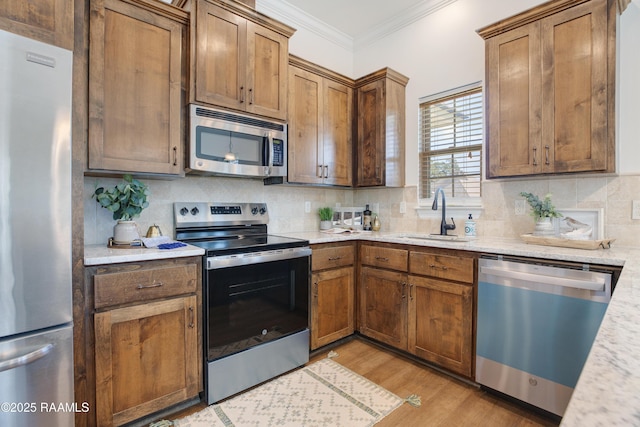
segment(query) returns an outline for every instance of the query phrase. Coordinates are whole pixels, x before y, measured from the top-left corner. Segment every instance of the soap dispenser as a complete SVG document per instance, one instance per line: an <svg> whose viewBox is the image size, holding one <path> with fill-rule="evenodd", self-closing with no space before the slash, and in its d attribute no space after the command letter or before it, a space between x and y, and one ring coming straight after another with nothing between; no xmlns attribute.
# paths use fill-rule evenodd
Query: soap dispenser
<svg viewBox="0 0 640 427"><path fill-rule="evenodd" d="M465 236L468 237L476 237L476 224L472 217L472 214L469 214L468 218L465 222Z"/></svg>

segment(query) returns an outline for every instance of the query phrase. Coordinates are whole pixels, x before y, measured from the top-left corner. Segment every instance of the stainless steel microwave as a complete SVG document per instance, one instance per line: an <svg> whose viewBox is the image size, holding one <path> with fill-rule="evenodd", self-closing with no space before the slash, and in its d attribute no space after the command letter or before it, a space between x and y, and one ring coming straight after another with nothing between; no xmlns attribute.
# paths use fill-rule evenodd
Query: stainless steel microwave
<svg viewBox="0 0 640 427"><path fill-rule="evenodd" d="M287 177L287 125L280 122L274 122L246 115L190 104L190 135L188 172L194 173L258 178Z"/></svg>

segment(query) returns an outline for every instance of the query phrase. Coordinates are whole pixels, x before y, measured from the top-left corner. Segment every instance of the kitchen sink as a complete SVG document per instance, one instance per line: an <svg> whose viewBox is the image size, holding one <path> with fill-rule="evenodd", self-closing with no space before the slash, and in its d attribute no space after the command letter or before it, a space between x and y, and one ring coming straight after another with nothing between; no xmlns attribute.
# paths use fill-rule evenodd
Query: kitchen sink
<svg viewBox="0 0 640 427"><path fill-rule="evenodd" d="M403 234L396 237L405 239L420 240L444 241L451 242L467 242L470 240L467 238L455 235L426 234Z"/></svg>

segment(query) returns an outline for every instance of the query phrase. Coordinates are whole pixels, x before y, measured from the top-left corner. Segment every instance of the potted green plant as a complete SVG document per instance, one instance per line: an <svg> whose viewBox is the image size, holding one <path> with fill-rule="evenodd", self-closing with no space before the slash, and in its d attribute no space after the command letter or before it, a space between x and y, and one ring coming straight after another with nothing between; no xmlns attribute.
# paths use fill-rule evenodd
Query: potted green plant
<svg viewBox="0 0 640 427"><path fill-rule="evenodd" d="M318 213L320 217L320 229L323 230L327 230L331 228L332 228L333 213L333 209L330 207L323 207L318 210Z"/></svg>
<svg viewBox="0 0 640 427"><path fill-rule="evenodd" d="M133 219L139 216L140 214L149 204L147 200L148 196L148 186L127 174L123 176L123 182L110 189L106 189L98 186L92 195L101 206L109 211L113 212L113 219L118 222L114 227L114 243L121 244L130 244L134 241L140 238L136 225Z"/></svg>
<svg viewBox="0 0 640 427"><path fill-rule="evenodd" d="M526 192L521 192L520 195L526 199L531 208L531 214L536 221L536 225L533 234L539 236L548 236L556 234L554 228L550 218L556 218L564 216L559 212L557 211L551 200L551 194L546 194L542 201L537 195Z"/></svg>

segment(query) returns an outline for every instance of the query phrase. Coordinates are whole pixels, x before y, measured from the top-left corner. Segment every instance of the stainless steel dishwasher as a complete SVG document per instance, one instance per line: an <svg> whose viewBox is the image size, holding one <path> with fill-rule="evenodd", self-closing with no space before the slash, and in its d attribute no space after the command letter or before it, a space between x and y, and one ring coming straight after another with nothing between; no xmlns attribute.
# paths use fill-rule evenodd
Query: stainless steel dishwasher
<svg viewBox="0 0 640 427"><path fill-rule="evenodd" d="M611 296L612 272L592 271L588 265L567 263L555 264L529 259L484 256L479 260L476 359L476 381L483 385L558 415L563 415L598 330Z"/></svg>

